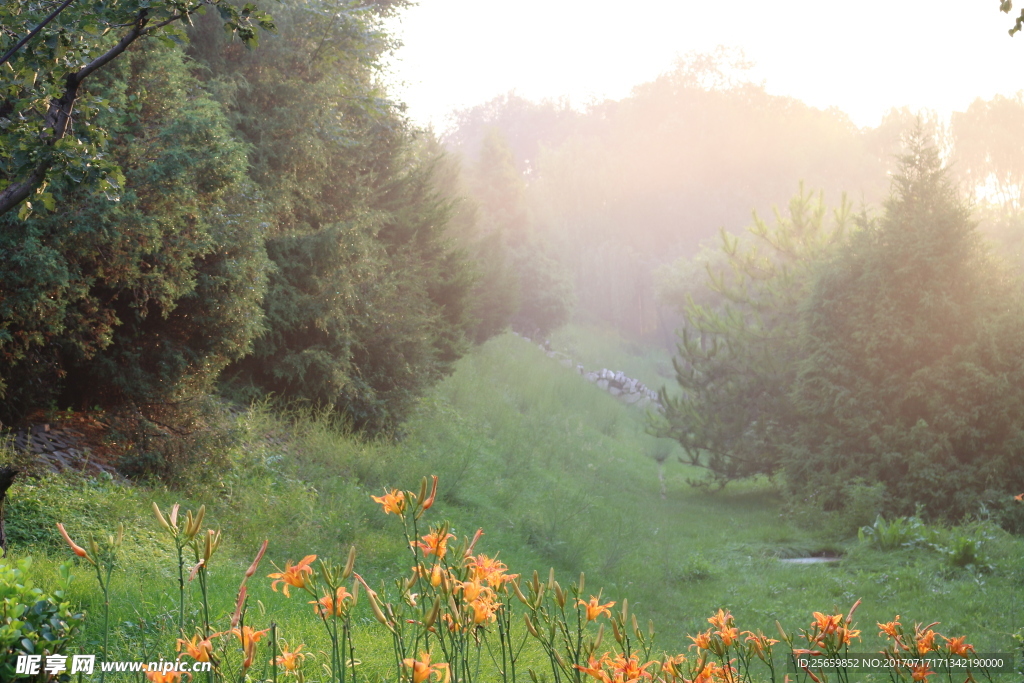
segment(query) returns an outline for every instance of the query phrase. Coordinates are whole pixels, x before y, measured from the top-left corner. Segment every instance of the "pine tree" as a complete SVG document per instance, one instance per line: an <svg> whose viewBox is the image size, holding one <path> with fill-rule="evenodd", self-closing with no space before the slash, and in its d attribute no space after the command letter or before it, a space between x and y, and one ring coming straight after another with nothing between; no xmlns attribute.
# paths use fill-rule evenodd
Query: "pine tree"
<svg viewBox="0 0 1024 683"><path fill-rule="evenodd" d="M954 519L977 511L981 502L997 503L1024 486L1024 338L1024 313L1020 288L983 248L968 211L949 181L935 149L918 133L911 141L879 225L856 235L820 273L802 316L801 346L804 357L791 395L799 416L793 447L785 461L789 486L801 497L817 498L826 508L843 509L852 485L881 482L888 494L884 512L909 515L921 504L930 515Z"/></svg>
<svg viewBox="0 0 1024 683"><path fill-rule="evenodd" d="M842 238L851 221L846 201L830 218L821 194L816 197L802 188L791 201L787 218L777 213L774 227L757 217L745 240L722 231L722 249L729 271L709 271L709 287L728 303L717 309L691 301L684 312L685 323L679 334L678 356L674 361L677 379L684 393L676 398L663 391L664 418L652 425L659 436L674 437L684 448L691 464L707 468L717 484L758 474L774 475L780 469L795 415L787 395L796 376L796 362L799 357L794 334L800 306L810 286L812 266Z"/></svg>

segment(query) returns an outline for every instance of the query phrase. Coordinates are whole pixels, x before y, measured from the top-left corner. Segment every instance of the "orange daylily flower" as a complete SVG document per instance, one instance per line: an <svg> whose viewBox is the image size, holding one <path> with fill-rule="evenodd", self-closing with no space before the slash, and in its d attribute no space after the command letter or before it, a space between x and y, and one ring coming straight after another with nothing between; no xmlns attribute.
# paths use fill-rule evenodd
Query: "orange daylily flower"
<svg viewBox="0 0 1024 683"><path fill-rule="evenodd" d="M382 505L385 514L395 514L403 517L407 504L404 491L385 489L385 493L383 497L371 496L374 501Z"/></svg>
<svg viewBox="0 0 1024 683"><path fill-rule="evenodd" d="M899 621L900 617L901 616L897 615L893 621L885 623L877 623L877 626L881 629L879 634L880 636L884 634L896 639L900 638L899 631L901 625Z"/></svg>
<svg viewBox="0 0 1024 683"><path fill-rule="evenodd" d="M726 647L730 646L739 639L739 633L738 628L734 627L714 631L719 636Z"/></svg>
<svg viewBox="0 0 1024 683"><path fill-rule="evenodd" d="M486 555L482 554L468 559L467 564L470 570L470 575L474 580L487 582L492 588L499 589L519 576L506 574L507 566L496 558L490 558Z"/></svg>
<svg viewBox="0 0 1024 683"><path fill-rule="evenodd" d="M930 669L927 663L915 667L911 667L913 681L927 681L927 678L935 672Z"/></svg>
<svg viewBox="0 0 1024 683"><path fill-rule="evenodd" d="M336 590L334 596L326 595L315 601L309 601L309 603L314 605L314 609L316 613L326 620L328 616L343 617L348 608L354 600L353 594L347 591L347 587L339 586Z"/></svg>
<svg viewBox="0 0 1024 683"><path fill-rule="evenodd" d="M1024 493L1022 493L1015 496L1014 497L1015 500L1019 502L1024 502Z"/></svg>
<svg viewBox="0 0 1024 683"><path fill-rule="evenodd" d="M839 628L843 618L842 614L832 615L828 615L818 612L813 612L814 620L810 625L816 628L821 634L829 634L833 633Z"/></svg>
<svg viewBox="0 0 1024 683"><path fill-rule="evenodd" d="M429 680L432 676L436 676L441 679L444 683L448 683L450 676L449 664L445 663L430 664L431 654L422 652L419 660L411 658L403 659L403 665L412 669L412 683L422 683Z"/></svg>
<svg viewBox="0 0 1024 683"><path fill-rule="evenodd" d="M915 634L915 640L918 654L925 654L934 650L939 649L935 642L936 633L929 628L929 629L923 632L919 632Z"/></svg>
<svg viewBox="0 0 1024 683"><path fill-rule="evenodd" d="M484 586L477 580L462 582L458 583L458 589L462 591L462 596L465 601L470 602L482 597L492 597L494 594L492 590Z"/></svg>
<svg viewBox="0 0 1024 683"><path fill-rule="evenodd" d="M688 636L694 643L697 648L706 650L710 649L712 629L708 629L707 631L699 633L696 637L692 636Z"/></svg>
<svg viewBox="0 0 1024 683"><path fill-rule="evenodd" d="M714 626L716 630L724 630L733 625L734 619L730 612L720 608L714 616L708 618L707 621Z"/></svg>
<svg viewBox="0 0 1024 683"><path fill-rule="evenodd" d="M574 665L575 668L605 683L611 683L610 678L607 673L603 670L603 666L604 658L597 660L591 655L588 662L588 666Z"/></svg>
<svg viewBox="0 0 1024 683"><path fill-rule="evenodd" d="M973 646L964 642L967 636L963 636L952 638L943 637L946 641L948 649L952 653L963 657L967 656L969 652L974 652Z"/></svg>
<svg viewBox="0 0 1024 683"><path fill-rule="evenodd" d="M598 596L591 596L590 601L585 601L579 598L577 601L577 606L584 606L586 610L586 617L588 622L595 620L603 613L610 618L611 616L610 608L617 604L613 601L602 605L599 604L600 596L600 592Z"/></svg>
<svg viewBox="0 0 1024 683"><path fill-rule="evenodd" d="M745 642L750 646L750 651L762 659L771 651L771 646L779 642L775 639L769 638L759 631L756 635L751 631L746 631L741 634L746 636Z"/></svg>
<svg viewBox="0 0 1024 683"><path fill-rule="evenodd" d="M261 631L255 631L251 626L244 626L240 629L236 628L229 629L231 631L214 634L210 637L216 637L228 634L235 635L239 640L242 646L245 657L243 663L243 668L247 669L251 666L255 651L256 646L260 639L269 632L269 628Z"/></svg>
<svg viewBox="0 0 1024 683"><path fill-rule="evenodd" d="M283 667L286 671L293 672L298 669L305 658L309 655L300 651L305 645L301 644L290 652L283 648L281 654L276 657L275 661L277 665Z"/></svg>
<svg viewBox="0 0 1024 683"><path fill-rule="evenodd" d="M443 534L437 529L422 537L422 541L415 541L411 542L411 546L418 547L423 551L424 555L434 555L439 559L443 559L447 551L447 544L448 540L454 538L454 534L449 533Z"/></svg>
<svg viewBox="0 0 1024 683"><path fill-rule="evenodd" d="M496 621L496 613L501 604L494 601L492 597L483 596L473 601L470 604L474 611L473 622L476 626L486 621Z"/></svg>
<svg viewBox="0 0 1024 683"><path fill-rule="evenodd" d="M843 627L841 627L836 630L837 637L840 644L850 644L853 638L860 638L860 630L854 630Z"/></svg>
<svg viewBox="0 0 1024 683"><path fill-rule="evenodd" d="M645 670L656 662L651 661L641 666L636 655L632 655L627 659L623 654L618 653L613 660L605 656L605 663L611 670L615 683L632 683L639 680L644 677L651 678L651 674Z"/></svg>
<svg viewBox="0 0 1024 683"><path fill-rule="evenodd" d="M674 677L679 673L679 667L687 661L687 658L685 654L679 654L671 657L666 656L661 667L662 672L669 674Z"/></svg>
<svg viewBox="0 0 1024 683"><path fill-rule="evenodd" d="M186 654L198 662L208 662L212 661L213 646L209 639L200 639L200 636L197 635L188 640L177 638L176 649L180 654L178 658ZM187 652L182 652L183 646Z"/></svg>
<svg viewBox="0 0 1024 683"><path fill-rule="evenodd" d="M708 662L694 679L685 681L688 683L724 683L733 681L734 668L730 666L723 666L715 662Z"/></svg>
<svg viewBox="0 0 1024 683"><path fill-rule="evenodd" d="M143 665L142 669L145 673L146 679L152 683L178 683L183 676L187 676L189 680L193 679L191 673L179 671L170 671L164 672L157 669L150 670L147 665Z"/></svg>
<svg viewBox="0 0 1024 683"><path fill-rule="evenodd" d="M299 563L293 566L289 559L284 570L279 572L270 574L267 578L277 579L272 584L272 588L276 593L278 584L283 584L283 592L286 597L290 597L289 586L303 589L307 588L307 578L313 574L313 570L310 564L316 560L317 555L308 555L302 559Z"/></svg>

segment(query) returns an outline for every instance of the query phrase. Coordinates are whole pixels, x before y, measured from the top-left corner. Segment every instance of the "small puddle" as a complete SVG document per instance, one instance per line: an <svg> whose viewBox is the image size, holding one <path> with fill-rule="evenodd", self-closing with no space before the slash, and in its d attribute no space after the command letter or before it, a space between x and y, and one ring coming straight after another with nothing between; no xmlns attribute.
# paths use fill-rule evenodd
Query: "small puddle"
<svg viewBox="0 0 1024 683"><path fill-rule="evenodd" d="M802 565L810 564L829 563L837 562L842 558L831 556L833 557L814 557L792 558L780 559L779 561L783 563Z"/></svg>

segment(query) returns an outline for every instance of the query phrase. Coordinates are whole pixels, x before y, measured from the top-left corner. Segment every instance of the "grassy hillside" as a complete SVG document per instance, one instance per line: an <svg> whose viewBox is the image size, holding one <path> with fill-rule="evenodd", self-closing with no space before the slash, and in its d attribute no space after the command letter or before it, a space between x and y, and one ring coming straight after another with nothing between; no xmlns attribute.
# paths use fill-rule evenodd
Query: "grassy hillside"
<svg viewBox="0 0 1024 683"><path fill-rule="evenodd" d="M941 622L942 633L967 636L979 652L1010 652L1010 634L1024 625L1024 543L981 521L956 529L917 528L882 550L854 536L859 520L807 519L786 509L773 482L761 481L716 491L687 484L701 475L668 456L661 481L653 455L661 447L645 431L645 413L624 405L512 334L487 342L460 362L457 371L423 400L399 441L366 442L352 437L320 415L282 416L260 406L239 417L229 473L197 473L206 484L187 493L64 476L23 479L10 491L7 516L12 559L33 555L36 584L53 584L59 563L71 555L54 526L61 520L78 543L125 522L123 557L112 581L113 650L123 659L173 658L177 608L176 562L169 540L157 524L149 505L208 506L204 525L222 529L225 541L210 563L210 602L219 631L230 617L241 576L263 539L271 540L266 558L279 567L313 553L343 562L351 544L357 547L356 569L373 587L409 573L410 557L399 523L370 499L388 487L416 490L423 475L439 475L438 501L426 519L449 519L453 533L463 537L485 529L476 550L500 557L514 574L546 573L553 566L562 585L586 571L587 593L618 601L628 597L633 613L658 625L658 648L682 653L718 608L732 611L740 628L774 633L776 619L792 631L809 626L812 612L846 612L857 599L864 600L856 615L863 639L853 651L870 652L882 647L875 624L902 614L903 624ZM266 559L249 587L249 621L261 628L273 619L288 640L316 653L327 641L305 598L283 599L263 576L274 571ZM668 359L625 352L593 330L568 328L551 341L585 364L621 369L655 387ZM359 604L357 654L366 676L390 678L389 641L363 601ZM71 594L92 617L101 611L92 568L80 560ZM779 561L818 554L842 555L841 562L802 566ZM90 617L82 645L86 653L98 649L99 620ZM198 617L197 587L190 585L189 618Z"/></svg>

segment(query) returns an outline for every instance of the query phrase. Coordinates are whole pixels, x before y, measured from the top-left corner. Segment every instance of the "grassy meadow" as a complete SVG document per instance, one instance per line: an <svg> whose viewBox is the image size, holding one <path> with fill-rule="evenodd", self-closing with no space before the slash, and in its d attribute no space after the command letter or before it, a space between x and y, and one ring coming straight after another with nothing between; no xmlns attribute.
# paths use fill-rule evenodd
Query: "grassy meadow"
<svg viewBox="0 0 1024 683"><path fill-rule="evenodd" d="M658 651L684 652L717 609L730 610L739 628L775 635L777 620L790 632L808 628L814 612L845 613L860 598L854 620L862 635L851 652L875 652L884 646L876 625L900 615L904 624L940 622L936 629L950 636L966 635L978 652L1013 652L1012 634L1024 625L1024 542L979 519L955 528L882 525L859 541L856 529L875 520L867 494L856 518L810 517L784 502L774 481L757 481L718 490L689 485L703 474L679 462L673 449L661 467L653 456L670 448L645 432L645 412L618 402L518 337L506 333L461 359L456 372L427 395L396 441L363 441L318 414L296 414L287 419L260 405L238 417L228 472L194 472L197 485L187 492L56 475L21 479L9 492L7 518L11 558L33 557L32 579L43 588L55 581L58 565L72 555L54 527L61 521L79 544L124 522L127 536L111 584L112 658L147 660L176 657L177 566L170 540L156 521L150 506L208 507L204 526L223 529L223 544L209 563L211 617L223 631L233 611L240 578L264 539L270 539L266 558L249 585L248 622L261 629L274 620L282 637L314 654L326 650L328 641L305 597L272 592L266 575L311 553L343 562L351 545L357 548L356 570L375 588L409 575L410 554L398 520L370 499L388 488L416 490L423 475L439 476L438 500L423 522L447 519L459 538L485 530L475 550L499 557L512 573L547 578L550 566L563 586L585 571L587 594L628 604L641 623L656 622ZM592 370L608 366L658 388L672 362L665 353L630 348L591 329L570 326L552 338L552 344ZM362 599L355 612L357 668L370 680L396 680L389 636ZM70 595L92 617L102 608L92 567L78 559ZM90 617L75 651L97 652L100 624ZM841 555L840 562L796 566L781 559ZM189 619L198 616L196 589L189 585ZM320 654L307 667L314 681L324 662ZM541 656L528 648L527 661Z"/></svg>

